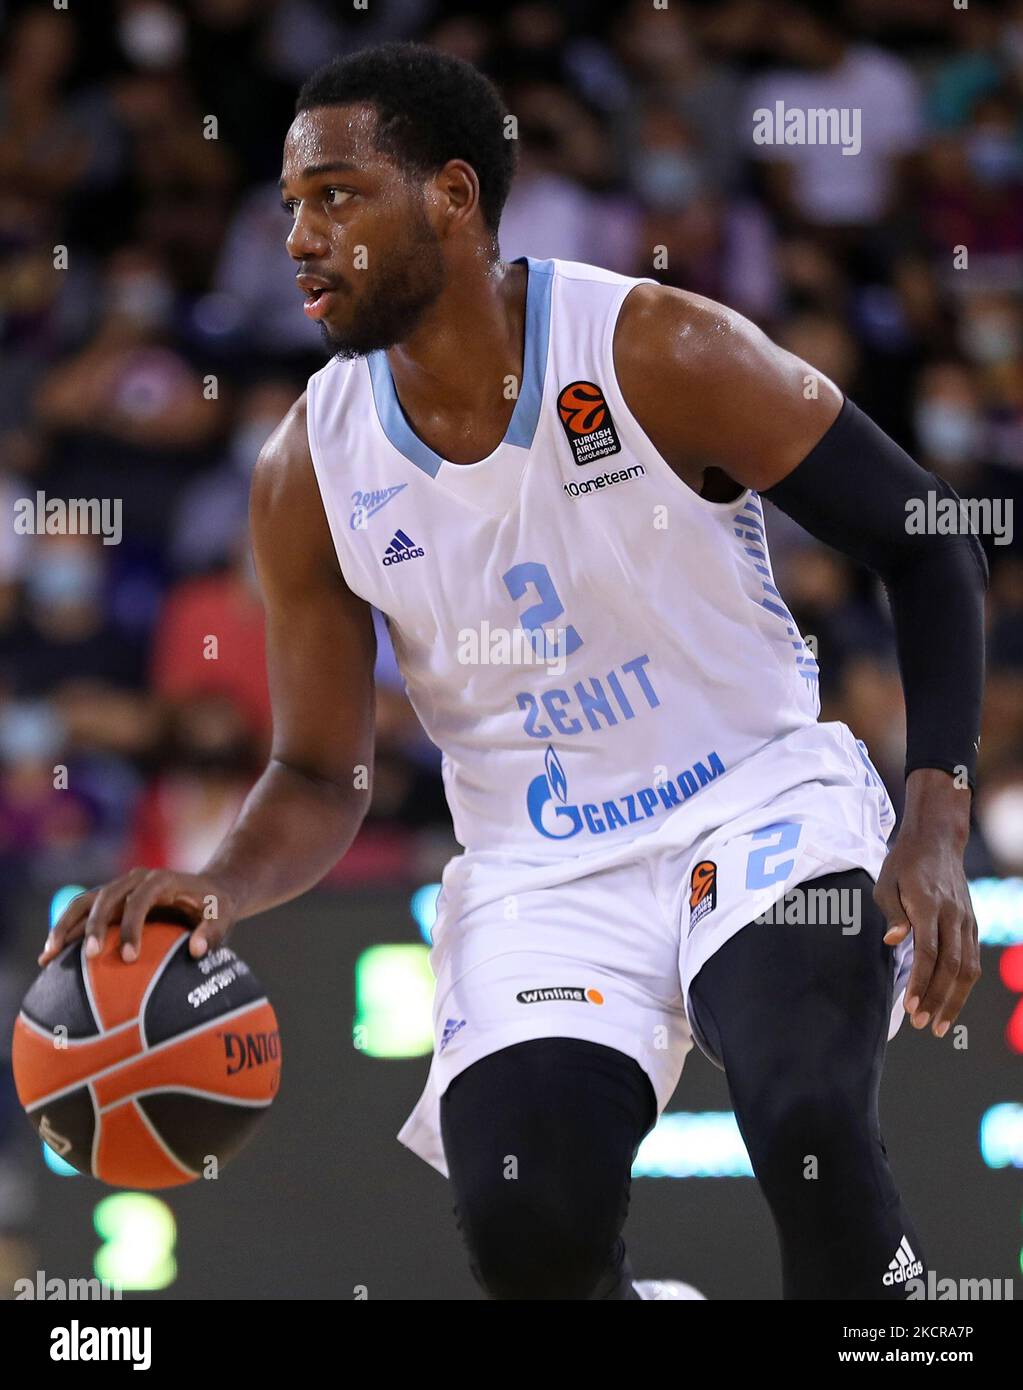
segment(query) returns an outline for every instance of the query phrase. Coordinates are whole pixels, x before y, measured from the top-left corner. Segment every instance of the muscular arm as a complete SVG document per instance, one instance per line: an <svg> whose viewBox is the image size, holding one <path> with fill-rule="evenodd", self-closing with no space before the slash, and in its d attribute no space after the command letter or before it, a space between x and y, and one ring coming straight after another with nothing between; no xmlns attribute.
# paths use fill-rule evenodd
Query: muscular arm
<svg viewBox="0 0 1023 1390"><path fill-rule="evenodd" d="M889 590L907 710L907 798L898 843L884 866L875 894L891 925L886 940L893 946L914 931L917 959L907 992L907 1006L919 1028L931 1021L940 1037L948 1029L979 972L976 931L961 864L969 827L970 792L953 773L974 767L983 678L983 593L987 571L982 549L974 536L914 535L907 526L907 502L927 495L956 496L942 480L920 468L821 374L772 342L744 317L699 296L655 286L639 286L628 295L619 318L614 341L615 368L626 402L653 444L684 483L711 500L728 500L746 486L763 493L814 535L878 572Z"/></svg>
<svg viewBox="0 0 1023 1390"><path fill-rule="evenodd" d="M743 317L698 296L644 285L626 299L615 341L616 366L627 401L660 453L686 483L714 501L738 494L737 484L761 491L814 535L880 574L890 594L907 709L907 777L919 769L964 770L972 781L980 714L983 668L983 591L987 571L982 549L974 536L916 534L907 524L907 503L925 501L928 492L955 497L943 481L918 466L826 378L775 344ZM962 834L968 829L968 797L954 798ZM942 787L941 779L918 779L914 786Z"/></svg>
<svg viewBox="0 0 1023 1390"><path fill-rule="evenodd" d="M146 915L157 908L171 908L196 925L188 947L195 957L221 942L234 922L291 899L317 883L352 843L369 805L373 747L375 638L370 608L349 590L339 570L308 449L303 396L262 450L254 475L250 503L252 544L266 611L266 650L273 715L273 741L269 763L252 789L234 825L207 865L198 874L140 868L74 899L48 939L39 963L48 963L68 942L85 933L88 954L99 952L108 926L120 920L123 958L135 960Z"/></svg>
<svg viewBox="0 0 1023 1390"><path fill-rule="evenodd" d="M844 398L836 386L809 365L777 345L742 315L700 296L660 286L638 285L627 297L620 313L614 340L614 359L618 380L629 407L660 454L690 487L713 500L723 500L748 486L764 492L804 459L837 417Z"/></svg>
<svg viewBox="0 0 1023 1390"><path fill-rule="evenodd" d="M309 454L303 396L262 450L255 470L250 499L252 546L266 613L266 656L273 715L273 741L269 763L247 799L235 825L203 871L227 888L239 919L291 899L318 882L352 843L369 805L373 747L375 635L369 606L349 590L340 572Z"/></svg>

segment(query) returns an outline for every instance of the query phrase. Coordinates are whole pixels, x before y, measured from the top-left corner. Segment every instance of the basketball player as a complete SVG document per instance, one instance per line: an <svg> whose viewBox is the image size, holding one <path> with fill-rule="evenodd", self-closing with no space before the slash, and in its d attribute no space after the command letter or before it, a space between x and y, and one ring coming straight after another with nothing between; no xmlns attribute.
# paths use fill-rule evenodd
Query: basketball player
<svg viewBox="0 0 1023 1390"><path fill-rule="evenodd" d="M298 288L333 352L260 454L250 502L253 547L266 607L273 753L231 832L200 874L138 869L75 900L48 939L44 962L84 932L89 953L119 920L124 959L134 960L147 913L171 904L194 915L193 956L220 944L231 925L309 890L351 845L369 804L361 775L373 762L373 605L386 615L412 703L443 755L445 787L462 853L447 866L434 936L435 1052L425 1094L398 1137L450 1178L473 1272L491 1299L636 1299L621 1235L635 1150L672 1095L693 1039L725 1073L740 1130L779 1231L786 1298L900 1299L925 1258L887 1162L876 1109L884 1050L902 1015L945 1037L979 974L977 934L963 871L982 690L983 551L972 535L918 535L906 522L914 500L955 494L919 467L830 382L730 310L700 297L573 262L500 259L497 232L516 151L497 92L469 65L416 45L367 50L320 70L304 84L284 147L282 191ZM890 595L907 710L906 809L892 849L893 808L863 746L842 723L819 723L817 666L774 584L766 541L763 495L824 541L878 572Z"/></svg>

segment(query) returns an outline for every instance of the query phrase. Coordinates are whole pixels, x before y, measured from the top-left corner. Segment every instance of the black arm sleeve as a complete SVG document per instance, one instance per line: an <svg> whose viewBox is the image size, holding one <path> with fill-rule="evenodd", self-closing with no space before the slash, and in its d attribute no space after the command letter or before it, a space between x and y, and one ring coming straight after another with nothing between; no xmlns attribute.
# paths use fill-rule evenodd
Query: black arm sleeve
<svg viewBox="0 0 1023 1390"><path fill-rule="evenodd" d="M907 775L916 768L965 769L973 788L984 678L984 595L988 580L987 560L978 537L967 530L955 491L939 477L921 468L847 397L837 418L813 450L784 480L762 493L810 533L879 574L889 594L907 715ZM947 510L941 499L952 499L960 534L929 534L916 523ZM928 493L935 494L928 512Z"/></svg>

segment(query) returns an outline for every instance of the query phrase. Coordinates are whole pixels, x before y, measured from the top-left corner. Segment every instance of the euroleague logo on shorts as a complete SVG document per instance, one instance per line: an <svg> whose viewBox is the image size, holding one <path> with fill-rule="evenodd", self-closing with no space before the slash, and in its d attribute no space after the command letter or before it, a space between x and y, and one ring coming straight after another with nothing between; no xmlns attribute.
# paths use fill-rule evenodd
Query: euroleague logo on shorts
<svg viewBox="0 0 1023 1390"><path fill-rule="evenodd" d="M546 1002L580 1002L603 1006L604 996L595 988L571 987L542 987L533 989L520 991L515 997L520 1004L528 1004Z"/></svg>
<svg viewBox="0 0 1023 1390"><path fill-rule="evenodd" d="M576 464L580 466L621 451L621 445L602 390L594 383L580 380L571 383L562 389L558 397L558 412L574 455Z"/></svg>
<svg viewBox="0 0 1023 1390"><path fill-rule="evenodd" d="M692 871L689 897L690 911L690 931L706 915L715 909L717 900L717 866L712 860L699 861Z"/></svg>

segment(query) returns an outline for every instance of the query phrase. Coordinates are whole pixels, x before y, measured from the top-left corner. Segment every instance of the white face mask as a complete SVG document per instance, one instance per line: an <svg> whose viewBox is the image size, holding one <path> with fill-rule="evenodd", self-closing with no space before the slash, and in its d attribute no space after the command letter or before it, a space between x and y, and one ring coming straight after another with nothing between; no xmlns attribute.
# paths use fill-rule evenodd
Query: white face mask
<svg viewBox="0 0 1023 1390"><path fill-rule="evenodd" d="M999 312L987 312L966 320L961 331L962 344L969 356L975 361L984 365L995 364L1016 358L1021 352L1021 335L1019 325L1012 316Z"/></svg>
<svg viewBox="0 0 1023 1390"><path fill-rule="evenodd" d="M986 130L982 129L970 133L966 139L967 158L973 172L980 181L988 185L999 186L1014 183L1023 171L1023 161L1018 144L1011 131Z"/></svg>
<svg viewBox="0 0 1023 1390"><path fill-rule="evenodd" d="M953 466L971 464L979 455L981 444L981 423L975 411L969 407L935 399L924 398L917 406L914 413L914 428L922 453L929 459L941 464Z"/></svg>
<svg viewBox="0 0 1023 1390"><path fill-rule="evenodd" d="M163 327L170 317L173 306L173 289L159 273L144 271L118 276L110 288L109 303L113 311L130 319L142 328L157 329Z"/></svg>
<svg viewBox="0 0 1023 1390"><path fill-rule="evenodd" d="M184 52L184 24L181 16L157 0L128 10L121 17L118 24L118 38L124 54L137 67L149 70L165 70L175 65Z"/></svg>
<svg viewBox="0 0 1023 1390"><path fill-rule="evenodd" d="M634 167L633 180L637 191L642 199L653 208L679 209L687 207L701 191L702 180L697 164L684 152L667 149L658 149L639 154Z"/></svg>
<svg viewBox="0 0 1023 1390"><path fill-rule="evenodd" d="M37 553L38 561L30 568L26 578L26 591L30 601L43 607L88 604L96 603L101 596L104 576L102 563L92 551L64 548L50 553Z"/></svg>
<svg viewBox="0 0 1023 1390"><path fill-rule="evenodd" d="M25 760L48 761L57 754L64 737L64 732L58 716L43 702L22 702L9 705L0 713L0 761L10 764Z"/></svg>
<svg viewBox="0 0 1023 1390"><path fill-rule="evenodd" d="M986 798L978 809L978 818L983 836L992 853L1006 871L1011 874L1023 873L1023 781L1003 787Z"/></svg>

